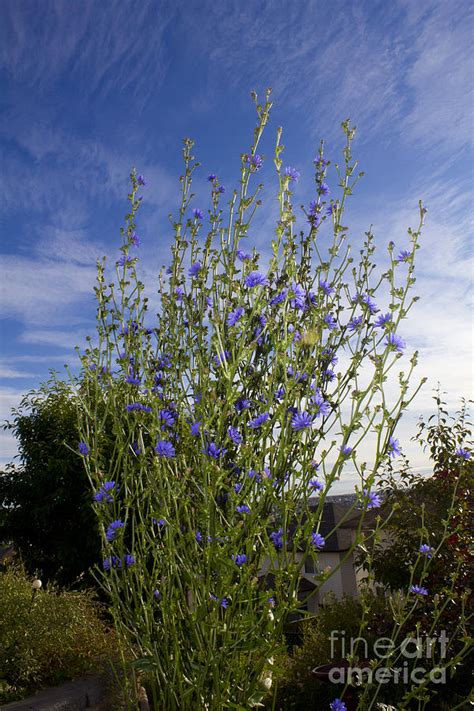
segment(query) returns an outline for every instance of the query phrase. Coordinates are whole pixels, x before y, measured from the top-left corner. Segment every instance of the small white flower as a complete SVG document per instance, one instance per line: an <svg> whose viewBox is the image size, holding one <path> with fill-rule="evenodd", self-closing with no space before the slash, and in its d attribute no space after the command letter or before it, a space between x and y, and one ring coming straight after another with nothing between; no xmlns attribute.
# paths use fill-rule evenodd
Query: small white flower
<svg viewBox="0 0 474 711"><path fill-rule="evenodd" d="M32 586L34 590L39 590L42 586L42 582L40 579L36 579L32 581Z"/></svg>

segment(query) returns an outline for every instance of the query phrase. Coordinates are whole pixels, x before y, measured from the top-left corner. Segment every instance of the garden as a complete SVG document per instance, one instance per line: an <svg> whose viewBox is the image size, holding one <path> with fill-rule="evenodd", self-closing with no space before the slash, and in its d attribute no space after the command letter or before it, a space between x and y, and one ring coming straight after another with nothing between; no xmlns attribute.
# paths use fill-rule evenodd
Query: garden
<svg viewBox="0 0 474 711"><path fill-rule="evenodd" d="M344 214L362 176L352 152L356 131L349 121L343 122L344 149L339 163L327 157L323 141L314 159L313 198L307 206L295 207L293 190L301 175L285 158L281 129L277 129L272 159L259 148L271 114L271 91L262 99L253 93L256 121L252 141L240 157L238 187L229 190L213 172L207 175L209 207L197 203L192 184L200 169L191 139L184 140L180 204L170 220L173 237L170 255L157 278L157 291L141 280L139 211L147 195L147 178L132 169L125 222L115 262L97 261L97 329L78 350L80 369L64 381L56 376L25 398L8 426L19 441L21 466L9 466L0 478L0 539L15 552L0 574L0 702L8 702L98 668L114 680L114 708L138 709L144 694L150 709L165 711L240 709L420 709L447 711L469 708L472 610L472 438L467 402L449 414L438 391L433 415L412 434L429 453L433 473L426 477L412 471L397 437L397 425L425 382L416 376L417 356L403 338L404 320L416 317L415 266L426 211L422 205L404 244L390 244L377 267L377 237L368 230L361 251L352 251ZM255 217L267 199L276 211L273 229L261 254L253 245ZM357 481L337 520L325 520L335 485L350 471ZM356 594L334 594L330 585L348 565L354 572ZM258 176L265 161L273 162L276 188L271 200ZM334 539L340 543L335 565L323 562ZM318 599L313 613L307 601Z"/></svg>

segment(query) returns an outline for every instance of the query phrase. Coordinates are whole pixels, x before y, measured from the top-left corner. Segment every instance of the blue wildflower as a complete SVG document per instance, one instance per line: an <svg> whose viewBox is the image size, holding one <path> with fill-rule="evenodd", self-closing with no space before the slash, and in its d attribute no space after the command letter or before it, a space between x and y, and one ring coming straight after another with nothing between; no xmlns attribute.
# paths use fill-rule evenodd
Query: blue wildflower
<svg viewBox="0 0 474 711"><path fill-rule="evenodd" d="M171 442L165 440L161 440L157 442L155 449L158 456L169 458L172 458L176 456L176 452L174 446Z"/></svg>
<svg viewBox="0 0 474 711"><path fill-rule="evenodd" d="M427 556L427 558L432 558L432 553L433 555L434 550L432 547L427 544L421 544L419 548L419 552Z"/></svg>
<svg viewBox="0 0 474 711"><path fill-rule="evenodd" d="M96 502L101 503L113 503L113 496L119 489L114 481L105 481L98 491L94 494L93 498Z"/></svg>
<svg viewBox="0 0 474 711"><path fill-rule="evenodd" d="M268 412L264 412L259 415L251 420L248 424L250 428L255 429L256 429L262 426L269 418L269 414Z"/></svg>
<svg viewBox="0 0 474 711"><path fill-rule="evenodd" d="M311 536L311 545L316 548L320 549L324 547L326 542L323 536L317 532L313 532Z"/></svg>
<svg viewBox="0 0 474 711"><path fill-rule="evenodd" d="M79 442L78 445L78 449L81 455L85 457L89 455L89 449L86 443L84 442Z"/></svg>
<svg viewBox="0 0 474 711"><path fill-rule="evenodd" d="M222 447L218 447L215 443L211 442L206 445L206 446L203 452L213 459L217 459L221 457L225 454L227 450Z"/></svg>
<svg viewBox="0 0 474 711"><path fill-rule="evenodd" d="M240 261L244 262L250 260L253 256L249 253L247 253L240 249L236 250L236 255Z"/></svg>
<svg viewBox="0 0 474 711"><path fill-rule="evenodd" d="M334 292L334 288L330 286L330 283L326 281L320 281L319 284L319 288L323 290L327 295L329 295Z"/></svg>
<svg viewBox="0 0 474 711"><path fill-rule="evenodd" d="M137 182L139 184L137 185L144 186L146 185L146 181L143 175L139 175L137 178Z"/></svg>
<svg viewBox="0 0 474 711"><path fill-rule="evenodd" d="M138 235L137 235L134 231L130 237L130 240L133 245L135 248L139 248L141 243L141 241Z"/></svg>
<svg viewBox="0 0 474 711"><path fill-rule="evenodd" d="M109 543L113 541L117 536L120 529L124 527L125 523L120 520L116 520L111 522L108 527L106 533L106 539Z"/></svg>
<svg viewBox="0 0 474 711"><path fill-rule="evenodd" d="M122 267L127 267L132 265L132 260L128 257L125 255L123 255L117 260L116 265Z"/></svg>
<svg viewBox="0 0 474 711"><path fill-rule="evenodd" d="M276 399L274 400L283 400L285 395L285 388L282 386L280 386L275 392L274 398Z"/></svg>
<svg viewBox="0 0 474 711"><path fill-rule="evenodd" d="M293 296L290 300L290 306L298 310L306 310L306 292L300 284L292 283L292 292Z"/></svg>
<svg viewBox="0 0 474 711"><path fill-rule="evenodd" d="M135 557L131 554L125 554L123 561L126 567L129 567L135 564Z"/></svg>
<svg viewBox="0 0 474 711"><path fill-rule="evenodd" d="M191 265L191 266L188 271L188 275L192 278L197 277L202 269L202 266L200 262L196 262Z"/></svg>
<svg viewBox="0 0 474 711"><path fill-rule="evenodd" d="M321 222L321 216L320 212L321 208L317 202L313 200L310 203L308 212L307 217L308 221L312 227L317 227Z"/></svg>
<svg viewBox="0 0 474 711"><path fill-rule="evenodd" d="M319 154L312 160L316 167L317 167L321 170L322 169L327 165L329 165L329 161L324 158L321 154Z"/></svg>
<svg viewBox="0 0 474 711"><path fill-rule="evenodd" d="M396 333L388 334L386 339L385 344L391 348L396 350L396 351L401 353L406 346L406 342Z"/></svg>
<svg viewBox="0 0 474 711"><path fill-rule="evenodd" d="M227 326L231 327L235 325L239 320L241 318L245 311L243 307L237 307L234 311L230 312L227 318Z"/></svg>
<svg viewBox="0 0 474 711"><path fill-rule="evenodd" d="M243 513L250 514L250 509L247 505L243 504L236 506L236 511L239 513Z"/></svg>
<svg viewBox="0 0 474 711"><path fill-rule="evenodd" d="M197 422L192 423L190 428L192 436L197 436L199 435L202 424L200 421L195 421Z"/></svg>
<svg viewBox="0 0 474 711"><path fill-rule="evenodd" d="M410 252L406 250L402 250L397 257L396 261L399 262L407 262L411 256Z"/></svg>
<svg viewBox="0 0 474 711"><path fill-rule="evenodd" d="M220 603L221 607L222 607L225 609L227 609L229 605L229 602L227 598L222 598L221 602Z"/></svg>
<svg viewBox="0 0 474 711"><path fill-rule="evenodd" d="M273 544L275 548L275 549L279 550L282 549L283 545L283 529L281 528L276 531L272 532L269 536L269 537Z"/></svg>
<svg viewBox="0 0 474 711"><path fill-rule="evenodd" d="M166 408L160 410L159 413L162 423L163 421L163 426L173 427L175 423L178 418L178 413L171 409Z"/></svg>
<svg viewBox="0 0 474 711"><path fill-rule="evenodd" d="M410 592L420 595L425 596L429 595L428 594L428 590L424 587L413 584L410 588Z"/></svg>
<svg viewBox="0 0 474 711"><path fill-rule="evenodd" d="M203 537L200 531L198 529L195 534L195 539L197 543L201 542Z"/></svg>
<svg viewBox="0 0 474 711"><path fill-rule="evenodd" d="M329 348L326 348L322 351L321 356L321 360L325 363L333 365L336 365L338 361L338 358L333 351Z"/></svg>
<svg viewBox="0 0 474 711"><path fill-rule="evenodd" d="M285 299L287 295L287 291L288 290L284 289L280 292L269 301L270 306L274 306L279 304L283 302Z"/></svg>
<svg viewBox="0 0 474 711"><path fill-rule="evenodd" d="M324 318L323 320L326 325L330 331L334 330L336 327L337 323L335 319L331 314L327 314Z"/></svg>
<svg viewBox="0 0 474 711"><path fill-rule="evenodd" d="M315 394L310 398L310 402L312 406L316 410L314 414L316 418L321 417L319 416L325 417L330 414L331 410L331 405L326 401L324 399L319 389L316 389Z"/></svg>
<svg viewBox="0 0 474 711"><path fill-rule="evenodd" d="M209 182L213 182L217 179L217 175L213 174L209 174L207 178L207 179Z"/></svg>
<svg viewBox="0 0 474 711"><path fill-rule="evenodd" d="M251 407L251 401L245 398L240 398L236 401L235 405L235 408L237 412L241 413L243 410L248 409Z"/></svg>
<svg viewBox="0 0 474 711"><path fill-rule="evenodd" d="M366 293L362 294L358 294L352 298L352 303L359 303L367 308L372 315L378 312L378 308L370 295Z"/></svg>
<svg viewBox="0 0 474 711"><path fill-rule="evenodd" d="M195 208L193 211L193 215L195 219L203 220L204 215L201 209Z"/></svg>
<svg viewBox="0 0 474 711"><path fill-rule="evenodd" d="M231 440L236 444L241 444L243 440L243 438L241 434L238 429L232 426L231 425L228 429L228 435Z"/></svg>
<svg viewBox="0 0 474 711"><path fill-rule="evenodd" d="M134 441L131 445L131 447L133 451L136 456L140 455L142 452L142 451L139 446L138 442Z"/></svg>
<svg viewBox="0 0 474 711"><path fill-rule="evenodd" d="M263 161L262 157L258 154L253 155L247 154L245 158L245 161L250 168L254 171L258 171L262 166L263 165Z"/></svg>
<svg viewBox="0 0 474 711"><path fill-rule="evenodd" d="M387 314L382 314L378 317L374 323L375 328L383 328L391 321L392 317L393 316L389 313L385 313Z"/></svg>
<svg viewBox="0 0 474 711"><path fill-rule="evenodd" d="M128 411L141 411L149 413L152 412L152 408L148 406L146 406L141 403L135 402L137 403L131 403L127 405L125 409Z"/></svg>
<svg viewBox="0 0 474 711"><path fill-rule="evenodd" d="M246 563L247 562L247 558L246 554L241 554L233 555L232 558L236 564L240 567Z"/></svg>
<svg viewBox="0 0 474 711"><path fill-rule="evenodd" d="M342 448L341 446L341 451L342 455L347 456L351 454L353 450L350 446L346 445L345 444Z"/></svg>
<svg viewBox="0 0 474 711"><path fill-rule="evenodd" d="M121 559L114 555L112 555L103 560L103 570L108 571L112 568L117 567L121 568Z"/></svg>
<svg viewBox="0 0 474 711"><path fill-rule="evenodd" d="M309 485L312 490L321 491L324 487L322 483L318 479L314 478L309 481Z"/></svg>
<svg viewBox="0 0 474 711"><path fill-rule="evenodd" d="M265 286L269 283L267 277L263 274L257 271L253 271L245 277L244 282L246 286L250 288L254 288L258 286Z"/></svg>
<svg viewBox="0 0 474 711"><path fill-rule="evenodd" d="M141 385L141 378L137 377L135 377L132 373L125 378L125 382L132 385L137 386Z"/></svg>
<svg viewBox="0 0 474 711"><path fill-rule="evenodd" d="M294 181L297 182L300 176L300 174L296 169L291 167L287 167L285 170L284 175L290 179L290 181Z"/></svg>
<svg viewBox="0 0 474 711"><path fill-rule="evenodd" d="M169 354L164 354L158 359L157 368L161 370L171 367L172 363L171 358Z"/></svg>
<svg viewBox="0 0 474 711"><path fill-rule="evenodd" d="M179 303L180 302L183 300L184 292L183 288L178 286L175 291L176 299Z"/></svg>
<svg viewBox="0 0 474 711"><path fill-rule="evenodd" d="M457 448L455 452L456 455L468 461L471 457L471 452L468 450L464 448Z"/></svg>
<svg viewBox="0 0 474 711"><path fill-rule="evenodd" d="M311 427L314 419L312 415L304 411L303 412L294 414L291 422L291 426L293 430L298 431Z"/></svg>
<svg viewBox="0 0 474 711"><path fill-rule="evenodd" d="M345 703L341 700L340 699L336 699L330 703L330 711L347 711L347 707Z"/></svg>
<svg viewBox="0 0 474 711"><path fill-rule="evenodd" d="M369 509L379 508L381 506L382 502L380 495L374 492L370 492L367 488L363 489L363 494L366 501L366 508Z"/></svg>
<svg viewBox="0 0 474 711"><path fill-rule="evenodd" d="M153 592L153 596L155 600L159 600L161 596L161 594L159 590L155 589Z"/></svg>
<svg viewBox="0 0 474 711"><path fill-rule="evenodd" d="M324 182L321 182L318 189L318 192L323 195L326 196L330 194L330 190L328 185Z"/></svg>
<svg viewBox="0 0 474 711"><path fill-rule="evenodd" d="M396 458L396 457L401 455L402 451L400 447L399 441L395 439L391 437L390 436L388 445L387 452L390 458Z"/></svg>
<svg viewBox="0 0 474 711"><path fill-rule="evenodd" d="M261 481L261 475L256 472L255 470L251 469L250 468L248 475L250 479L255 479L259 484Z"/></svg>

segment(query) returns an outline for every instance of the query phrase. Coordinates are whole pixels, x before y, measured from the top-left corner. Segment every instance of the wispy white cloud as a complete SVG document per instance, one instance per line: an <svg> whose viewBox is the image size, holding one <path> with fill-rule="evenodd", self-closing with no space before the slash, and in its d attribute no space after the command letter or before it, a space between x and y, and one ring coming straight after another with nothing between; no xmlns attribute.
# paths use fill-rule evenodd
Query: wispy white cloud
<svg viewBox="0 0 474 711"><path fill-rule="evenodd" d="M9 365L4 362L0 361L0 378L9 379L17 379L30 378L35 377L35 373L26 371L23 371Z"/></svg>
<svg viewBox="0 0 474 711"><path fill-rule="evenodd" d="M36 2L17 2L6 0L2 5L2 28L0 36L0 67L31 87L46 90L66 76L73 81L83 96L95 97L107 95L112 91L131 90L141 100L155 90L163 78L167 63L164 41L169 25L177 10L172 2L145 2L139 5L126 0L99 3L94 0L85 0L79 4L53 0L42 7L40 13ZM151 74L154 82L148 81Z"/></svg>
<svg viewBox="0 0 474 711"><path fill-rule="evenodd" d="M42 260L16 256L4 255L2 259L2 278L0 316L18 318L23 324L36 325L53 325L82 321L81 312L71 313L71 306L76 305L81 301L86 310L88 300L92 311L93 296L91 291L95 276L95 267L46 259Z"/></svg>
<svg viewBox="0 0 474 711"><path fill-rule="evenodd" d="M403 117L402 128L408 139L432 146L437 144L444 150L458 150L468 145L472 146L474 137L473 129L474 73L472 58L469 48L472 43L472 29L474 21L474 9L471 3L463 3L453 13L453 7L448 3L440 1L423 4L400 0L400 5L404 7L409 25L417 31L413 36L413 58L406 72L406 85L411 90L412 102L411 110Z"/></svg>
<svg viewBox="0 0 474 711"><path fill-rule="evenodd" d="M64 330L42 329L27 328L22 333L19 340L23 343L38 345L49 345L58 348L63 348L72 355L76 346L84 345L86 336L90 334L87 330Z"/></svg>
<svg viewBox="0 0 474 711"><path fill-rule="evenodd" d="M129 187L128 176L131 168L140 160L139 170L148 176L147 206L160 208L177 195L177 181L164 167L155 161L144 157L141 149L111 147L96 139L66 132L60 124L52 128L42 123L34 123L32 132L30 118L15 107L3 112L3 117L0 121L0 136L8 140L0 182L0 192L5 214L36 211L57 228L67 230L82 228L92 221L91 204L98 196L105 207L125 198Z"/></svg>

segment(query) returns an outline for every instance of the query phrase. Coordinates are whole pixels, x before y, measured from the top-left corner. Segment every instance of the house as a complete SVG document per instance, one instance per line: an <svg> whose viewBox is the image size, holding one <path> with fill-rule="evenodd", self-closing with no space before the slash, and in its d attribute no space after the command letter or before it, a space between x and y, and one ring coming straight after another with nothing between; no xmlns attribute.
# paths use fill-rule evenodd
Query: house
<svg viewBox="0 0 474 711"><path fill-rule="evenodd" d="M362 511L354 507L354 500L341 501L339 497L328 497L324 504L319 530L325 541L324 547L314 556L308 555L304 561L304 552L299 550L295 552L295 559L302 563L298 593L302 609L314 614L327 594L332 592L338 600L345 595L358 596L365 574L357 569L354 550L359 524L362 530L372 530L378 512L372 511L366 512L361 522ZM273 588L274 577L270 569L270 557L265 561L259 576L262 584L269 589ZM334 571L322 585L319 578L320 571ZM315 511L319 503L318 499L311 499L309 503L310 510ZM288 535L290 542L295 528L290 525Z"/></svg>

